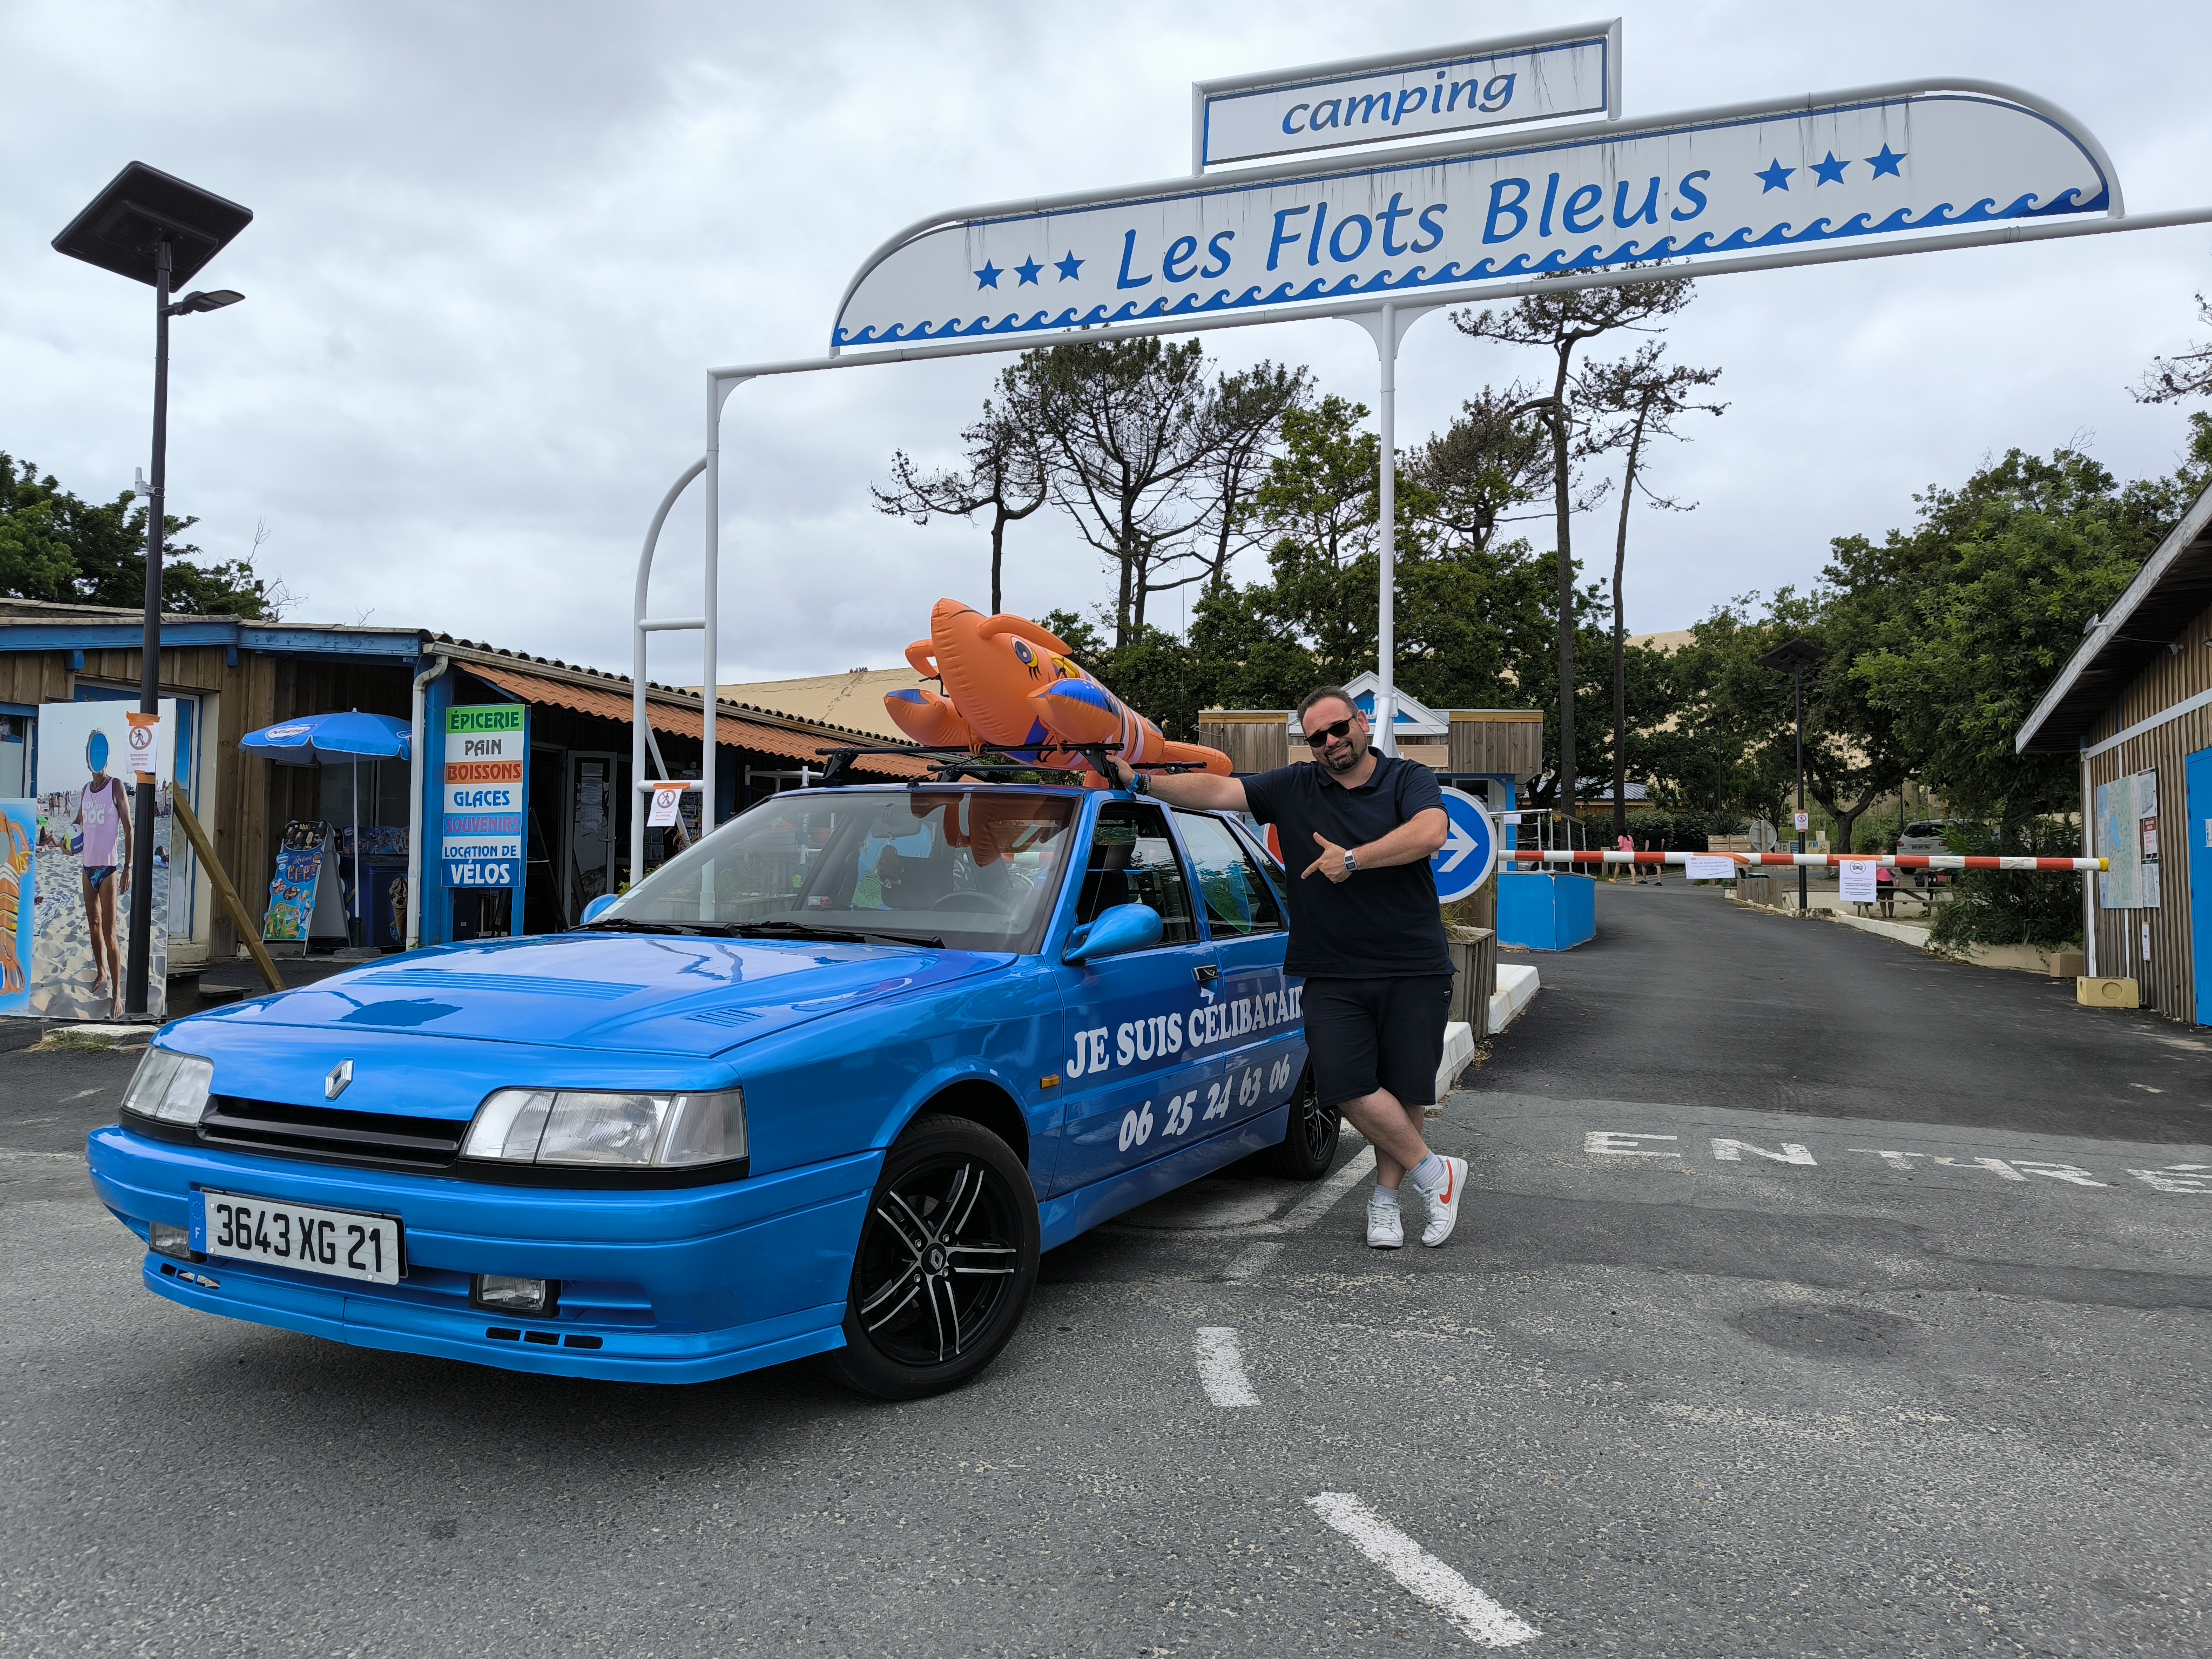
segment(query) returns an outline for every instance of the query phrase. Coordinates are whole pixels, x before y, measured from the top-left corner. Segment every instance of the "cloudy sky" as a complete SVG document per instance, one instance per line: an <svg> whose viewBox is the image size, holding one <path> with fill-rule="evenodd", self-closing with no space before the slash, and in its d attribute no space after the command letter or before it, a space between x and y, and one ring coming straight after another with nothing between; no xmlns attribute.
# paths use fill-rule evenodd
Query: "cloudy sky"
<svg viewBox="0 0 2212 1659"><path fill-rule="evenodd" d="M1584 21L1595 6L1431 3L1040 6L282 3L1 0L0 447L105 499L146 462L151 335L146 289L52 253L49 240L125 161L140 158L251 206L256 221L201 280L245 290L247 304L176 327L170 498L209 553L240 555L265 523L261 566L301 595L295 618L420 626L623 671L635 558L652 507L700 444L704 366L816 355L856 262L899 226L960 204L1139 182L1187 171L1190 81ZM1631 627L1681 628L1736 593L1811 580L1831 537L1909 522L1915 490L1960 478L1989 453L2081 442L2124 477L2170 468L2183 420L2126 395L2148 357L2196 337L2191 292L2212 287L2212 227L1711 279L1674 335L1681 358L1723 367L1729 413L1660 460L1662 484L1701 503L1686 516L1642 513L1631 530ZM998 367L978 358L754 383L732 398L725 429L723 679L891 665L938 596L988 597L983 532L883 520L867 496L895 447L943 458ZM2212 203L2212 115L2200 89L2212 7L1968 4L1832 9L1626 0L1625 104L1629 117L1935 74L2003 80L2055 100L2103 139L2136 212ZM1409 336L1401 369L1401 440L1426 435L1481 385L1534 372L1534 360L1465 339L1433 316ZM1012 534L1007 603L1030 614L1108 599L1110 580L1066 529L1036 519ZM1268 356L1310 365L1323 387L1372 401L1373 348L1342 321L1208 336L1224 368ZM696 611L701 529L695 489L664 538L656 609ZM656 647L654 678L696 679L697 647L673 635ZM1583 549L1610 549L1610 525L1589 524Z"/></svg>

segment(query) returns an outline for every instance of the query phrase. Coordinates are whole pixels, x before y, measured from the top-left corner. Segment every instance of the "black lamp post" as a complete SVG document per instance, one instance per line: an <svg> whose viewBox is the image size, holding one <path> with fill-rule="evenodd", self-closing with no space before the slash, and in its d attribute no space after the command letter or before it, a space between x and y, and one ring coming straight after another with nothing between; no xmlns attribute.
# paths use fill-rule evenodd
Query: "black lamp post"
<svg viewBox="0 0 2212 1659"><path fill-rule="evenodd" d="M141 713L158 715L165 486L169 319L173 316L217 310L245 297L233 289L194 292L172 303L171 288L189 280L252 219L250 210L138 161L127 166L52 241L57 251L155 288L155 370L142 664ZM125 1003L126 1013L143 1018L149 1009L156 781L148 782L143 774L136 784Z"/></svg>
<svg viewBox="0 0 2212 1659"><path fill-rule="evenodd" d="M1806 811L1802 676L1805 667L1820 659L1824 653L1820 647L1801 637L1789 641L1757 659L1759 665L1776 672L1789 672L1792 676L1795 708L1796 755L1796 812L1802 816ZM1798 866L1799 915L1806 915L1808 906L1807 868ZM1806 851L1806 830L1801 827L1796 830L1796 852L1802 856Z"/></svg>

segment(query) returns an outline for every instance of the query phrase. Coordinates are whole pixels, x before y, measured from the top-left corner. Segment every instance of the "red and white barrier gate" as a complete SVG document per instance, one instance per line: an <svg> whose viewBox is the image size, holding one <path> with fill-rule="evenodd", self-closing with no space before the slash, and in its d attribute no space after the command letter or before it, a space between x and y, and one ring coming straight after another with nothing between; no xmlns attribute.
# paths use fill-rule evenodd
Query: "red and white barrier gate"
<svg viewBox="0 0 2212 1659"><path fill-rule="evenodd" d="M1845 862L1869 862L1896 869L1976 870L2080 873L2107 871L2108 860L2103 859L1936 854L1907 855L1723 852L1709 854L1518 848L1500 852L1500 860L1556 865L1653 866L1686 866L1692 859L1728 859L1740 865L1831 868Z"/></svg>

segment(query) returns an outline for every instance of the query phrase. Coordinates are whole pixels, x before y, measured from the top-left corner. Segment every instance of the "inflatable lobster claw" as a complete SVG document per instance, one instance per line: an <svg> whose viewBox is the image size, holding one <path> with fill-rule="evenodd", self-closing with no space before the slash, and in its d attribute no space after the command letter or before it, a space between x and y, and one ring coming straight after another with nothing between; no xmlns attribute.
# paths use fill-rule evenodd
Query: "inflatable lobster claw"
<svg viewBox="0 0 2212 1659"><path fill-rule="evenodd" d="M0 819L6 830L6 854L0 864L0 994L15 995L25 989L25 973L17 951L21 897L21 877L30 865L32 854L29 839L24 829L12 819Z"/></svg>
<svg viewBox="0 0 2212 1659"><path fill-rule="evenodd" d="M1109 781L1090 769L1080 750L1097 748L1133 767L1180 763L1227 775L1230 759L1216 749L1168 740L1153 723L1129 708L1073 661L1066 643L1031 621L1009 614L986 617L969 606L945 598L932 611L931 638L908 645L906 658L920 674L939 682L944 696L922 687L891 693L884 699L887 712L904 733L927 747L1036 750L1041 768L1082 771L1086 787L1108 788Z"/></svg>

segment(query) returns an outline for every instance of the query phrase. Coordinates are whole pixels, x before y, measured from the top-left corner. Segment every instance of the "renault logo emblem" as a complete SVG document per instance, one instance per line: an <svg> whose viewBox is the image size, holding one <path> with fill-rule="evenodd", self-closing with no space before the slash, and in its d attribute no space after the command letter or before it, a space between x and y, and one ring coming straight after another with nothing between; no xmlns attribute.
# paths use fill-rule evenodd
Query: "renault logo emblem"
<svg viewBox="0 0 2212 1659"><path fill-rule="evenodd" d="M326 1100L336 1100L348 1087L353 1079L354 1062L350 1058L340 1061L327 1073L324 1082L324 1092Z"/></svg>

